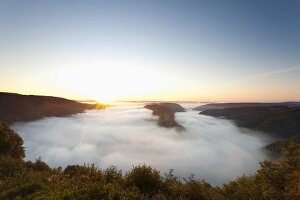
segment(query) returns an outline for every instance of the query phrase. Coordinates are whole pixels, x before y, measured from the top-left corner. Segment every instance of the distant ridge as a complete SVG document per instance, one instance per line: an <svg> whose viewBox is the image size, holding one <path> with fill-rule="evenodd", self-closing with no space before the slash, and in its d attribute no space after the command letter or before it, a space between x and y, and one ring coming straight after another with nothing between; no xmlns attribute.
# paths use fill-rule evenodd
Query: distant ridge
<svg viewBox="0 0 300 200"><path fill-rule="evenodd" d="M230 108L249 107L293 107L300 106L300 102L288 102L270 103L264 103L254 102L250 102L248 103L211 103L196 107L193 110L199 111L203 111L211 109L219 109Z"/></svg>
<svg viewBox="0 0 300 200"><path fill-rule="evenodd" d="M215 109L208 109L201 112L199 114L212 116L217 117L224 117L228 119L234 120L238 126L242 127L249 128L261 131L268 133L268 135L279 138L287 138L295 135L300 133L300 106L285 106L279 105L277 106L268 106L270 107L262 106L256 106L235 107Z"/></svg>
<svg viewBox="0 0 300 200"><path fill-rule="evenodd" d="M58 97L48 96L27 95L23 95L15 93L0 92L0 120L11 124L15 122L24 122L36 120L40 119L44 117L49 117L53 116L60 117L78 113L82 112L89 109L102 109L106 107L104 104L86 104L80 103L76 101Z"/></svg>

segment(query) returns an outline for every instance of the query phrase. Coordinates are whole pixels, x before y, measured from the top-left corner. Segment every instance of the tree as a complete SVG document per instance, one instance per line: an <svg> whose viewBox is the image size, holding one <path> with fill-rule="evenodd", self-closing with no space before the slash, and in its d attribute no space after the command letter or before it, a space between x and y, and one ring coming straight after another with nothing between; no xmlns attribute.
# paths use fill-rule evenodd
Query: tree
<svg viewBox="0 0 300 200"><path fill-rule="evenodd" d="M25 154L24 147L22 147L23 143L23 141L22 139L17 133L10 129L10 128L6 123L0 122L0 156L4 156L11 157L17 159L21 159L25 157Z"/></svg>

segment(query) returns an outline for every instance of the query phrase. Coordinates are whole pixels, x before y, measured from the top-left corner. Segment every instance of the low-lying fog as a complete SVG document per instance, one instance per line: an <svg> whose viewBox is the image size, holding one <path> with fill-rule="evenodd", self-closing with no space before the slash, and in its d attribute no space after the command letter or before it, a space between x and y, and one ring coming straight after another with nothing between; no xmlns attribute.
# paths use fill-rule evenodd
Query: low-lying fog
<svg viewBox="0 0 300 200"><path fill-rule="evenodd" d="M15 124L12 128L22 136L26 150L26 159L33 160L40 157L52 167L63 166L70 164L94 163L101 168L105 168L111 165L115 165L124 171L128 170L134 165L145 163L157 168L163 173L171 169L175 169L175 175L182 177L188 177L192 173L198 178L204 179L213 184L220 184L233 179L238 176L255 172L259 165L259 161L266 158L261 149L265 144L264 140L252 131L239 129L231 121L200 115L194 111L190 111L183 113L176 113L176 120L185 127L185 131L179 132L174 129L161 128L156 125L156 117L152 116L151 111L144 108L140 105L110 107L104 110L94 110L64 118L53 117L33 122Z"/></svg>

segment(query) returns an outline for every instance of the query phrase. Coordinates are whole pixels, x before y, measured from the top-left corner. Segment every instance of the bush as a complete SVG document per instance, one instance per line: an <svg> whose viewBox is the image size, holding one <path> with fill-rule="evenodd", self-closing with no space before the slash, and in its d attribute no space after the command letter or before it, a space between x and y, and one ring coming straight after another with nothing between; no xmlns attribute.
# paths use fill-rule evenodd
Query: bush
<svg viewBox="0 0 300 200"><path fill-rule="evenodd" d="M185 199L194 200L201 200L218 199L216 198L212 198L211 195L211 190L215 189L208 183L202 180L195 180L193 175L189 177L188 180L184 180L187 182L182 186L182 195L183 195Z"/></svg>
<svg viewBox="0 0 300 200"><path fill-rule="evenodd" d="M126 186L131 187L136 187L143 193L147 194L151 196L155 193L156 193L161 189L162 183L162 179L158 171L149 166L143 165L139 166L133 167L133 169L126 174L125 179Z"/></svg>
<svg viewBox="0 0 300 200"><path fill-rule="evenodd" d="M103 172L104 174L105 182L108 183L120 182L122 179L122 171L117 169L117 167L115 166L111 166L109 167Z"/></svg>
<svg viewBox="0 0 300 200"><path fill-rule="evenodd" d="M16 188L15 188L4 193L0 196L0 199L6 199L4 200L11 199L25 199L23 198L27 197L27 199L31 199L31 198L27 196L30 196L37 192L42 190L43 189L43 185L39 183L32 183Z"/></svg>
<svg viewBox="0 0 300 200"><path fill-rule="evenodd" d="M103 175L101 171L93 164L91 166L87 165L82 166L76 165L70 165L65 168L63 172L64 175L69 178L73 179L77 179L81 181L91 182L94 181L99 181L103 180Z"/></svg>
<svg viewBox="0 0 300 200"><path fill-rule="evenodd" d="M20 174L25 171L25 168L24 161L17 159L12 158L10 157L6 157L2 156L1 158L0 156L0 177L1 179L5 177L12 176L17 175L15 174Z"/></svg>
<svg viewBox="0 0 300 200"><path fill-rule="evenodd" d="M276 163L273 163L269 161L265 161L261 163L261 169L257 171L255 176L256 182L261 188L264 199L277 200L287 199L289 195L293 194L295 191L300 179L299 175L300 165L300 144L295 144L293 143L283 150L282 155L283 153L283 158Z"/></svg>
<svg viewBox="0 0 300 200"><path fill-rule="evenodd" d="M139 191L133 190L128 190L118 185L112 184L96 183L98 184L92 184L82 188L70 191L68 194L63 195L63 199L68 200L78 199L83 200L97 199L106 200L141 200L146 199Z"/></svg>
<svg viewBox="0 0 300 200"><path fill-rule="evenodd" d="M34 162L36 163L30 162L32 161L27 161L25 164L27 168L32 169L34 171L43 172L50 171L51 169L45 162L41 160L41 158L38 159Z"/></svg>

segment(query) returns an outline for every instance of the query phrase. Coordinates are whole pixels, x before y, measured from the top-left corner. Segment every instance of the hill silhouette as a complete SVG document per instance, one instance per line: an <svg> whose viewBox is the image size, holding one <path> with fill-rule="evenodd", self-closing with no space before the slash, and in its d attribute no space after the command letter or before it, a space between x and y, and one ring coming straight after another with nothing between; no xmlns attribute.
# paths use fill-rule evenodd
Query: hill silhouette
<svg viewBox="0 0 300 200"><path fill-rule="evenodd" d="M107 107L102 104L85 104L75 101L57 97L47 96L25 95L18 94L14 93L10 93L0 92L0 120L11 124L15 122L24 122L36 120L45 117L49 117L54 116L58 117L65 116L82 112L89 109L101 109Z"/></svg>
<svg viewBox="0 0 300 200"><path fill-rule="evenodd" d="M295 135L300 133L300 106L296 107L238 107L234 108L214 109L205 110L199 113L202 114L217 117L223 117L234 120L238 126L242 127L249 128L261 131L266 132L271 136L279 138L287 138Z"/></svg>
<svg viewBox="0 0 300 200"><path fill-rule="evenodd" d="M255 103L248 102L250 103L211 103L203 105L193 108L193 110L199 111L203 111L212 109L216 109L233 108L252 107L266 107L270 108L271 107L275 108L286 107L295 107L300 106L300 102L289 102L271 103Z"/></svg>
<svg viewBox="0 0 300 200"><path fill-rule="evenodd" d="M169 128L173 128L173 127L182 129L183 128L175 119L175 112L184 112L185 110L183 107L178 104L174 103L156 103L152 104L149 104L144 106L144 108L149 109L153 111L153 115L159 116L158 125L164 127Z"/></svg>

